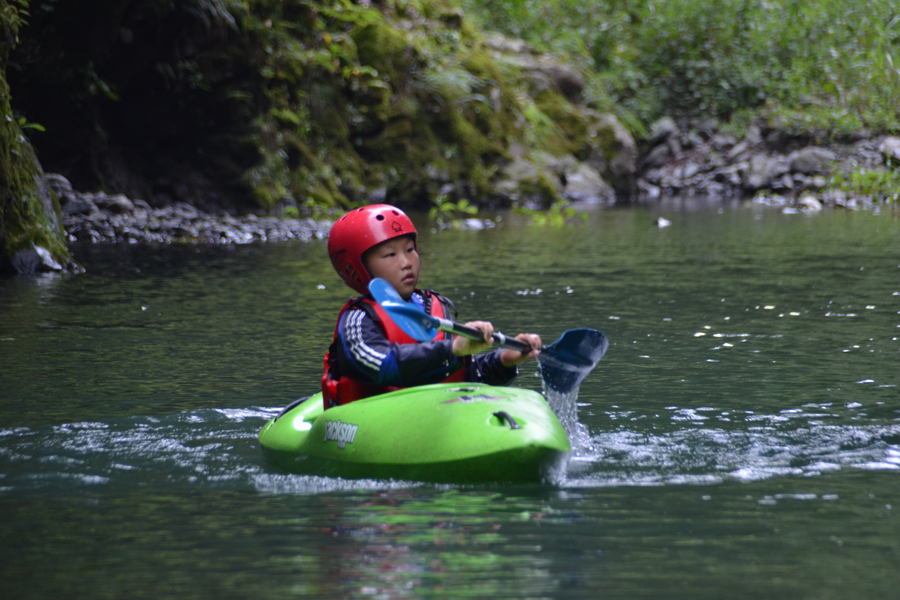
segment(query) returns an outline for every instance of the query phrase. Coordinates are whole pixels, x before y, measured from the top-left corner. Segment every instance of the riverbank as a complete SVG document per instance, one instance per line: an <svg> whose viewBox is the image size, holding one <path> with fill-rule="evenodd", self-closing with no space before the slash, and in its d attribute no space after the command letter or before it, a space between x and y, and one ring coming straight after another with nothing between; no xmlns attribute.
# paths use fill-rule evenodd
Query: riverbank
<svg viewBox="0 0 900 600"><path fill-rule="evenodd" d="M862 132L855 140L845 144L814 145L802 137L791 137L778 130L764 130L755 125L750 126L743 137L739 138L718 126L715 120L699 120L679 123L667 117L656 122L638 165L637 183L640 201L651 201L663 196L681 195L752 199L769 204L804 210L818 210L824 207L870 210L900 201L900 138L889 136L866 137Z"/></svg>
<svg viewBox="0 0 900 600"><path fill-rule="evenodd" d="M853 173L895 174L900 163L900 138L884 136L862 139L847 145L814 146L754 127L741 139L722 131L712 122L677 123L666 117L654 124L653 132L638 161L635 203L649 204L670 196L693 196L727 200L750 200L789 211L813 211L829 208L855 210L877 210L889 203L896 205L898 199L885 196L889 188L871 191L853 184ZM77 191L62 175L50 174L47 181L59 199L67 240L100 243L174 243L241 244L326 238L330 222L300 217L289 217L196 206L180 202L153 208L147 202L122 196Z"/></svg>
<svg viewBox="0 0 900 600"><path fill-rule="evenodd" d="M172 243L185 242L215 244L236 244L296 240L306 241L327 236L329 222L318 222L311 218L291 218L275 216L261 216L253 213L241 214L218 208L200 208L184 203L176 203L155 209L141 199L132 200L121 194L89 193L75 191L65 177L50 173L47 180L59 199L68 242L80 241L118 243Z"/></svg>

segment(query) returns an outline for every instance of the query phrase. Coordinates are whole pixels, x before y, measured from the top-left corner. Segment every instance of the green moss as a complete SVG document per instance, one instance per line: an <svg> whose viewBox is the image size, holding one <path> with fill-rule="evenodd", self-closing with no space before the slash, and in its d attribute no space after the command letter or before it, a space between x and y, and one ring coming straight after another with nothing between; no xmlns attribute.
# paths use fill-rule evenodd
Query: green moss
<svg viewBox="0 0 900 600"><path fill-rule="evenodd" d="M362 64L372 67L378 72L379 76L396 88L408 75L412 67L414 58L411 45L403 32L382 21L368 24L357 28L352 32L352 38L355 43Z"/></svg>
<svg viewBox="0 0 900 600"><path fill-rule="evenodd" d="M590 123L584 112L573 105L560 94L554 91L545 91L538 94L534 100L535 104L555 125L562 133L567 141L566 145L569 152L577 155L582 153L584 149L588 147L587 139Z"/></svg>
<svg viewBox="0 0 900 600"><path fill-rule="evenodd" d="M3 49L0 53L0 259L4 262L19 251L36 245L47 249L60 264L69 263L70 255L64 241L59 203L55 195L46 185L43 173L32 147L23 134L18 122L12 118L10 93L6 78L6 53L15 40L18 16L15 7L10 5L4 0L0 0L0 34L8 39L0 39L0 45ZM45 207L41 197L42 185L51 199L50 206Z"/></svg>

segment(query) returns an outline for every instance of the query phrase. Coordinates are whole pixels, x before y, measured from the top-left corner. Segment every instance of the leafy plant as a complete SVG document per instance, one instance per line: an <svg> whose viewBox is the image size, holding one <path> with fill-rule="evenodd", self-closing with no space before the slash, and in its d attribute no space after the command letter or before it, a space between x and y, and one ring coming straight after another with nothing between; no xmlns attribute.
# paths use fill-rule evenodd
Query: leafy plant
<svg viewBox="0 0 900 600"><path fill-rule="evenodd" d="M473 216L477 214L478 208L467 199L461 199L457 202L453 202L442 196L437 196L432 201L433 205L429 212L429 218L435 222L441 229L454 227L458 227L461 221L468 216Z"/></svg>
<svg viewBox="0 0 900 600"><path fill-rule="evenodd" d="M900 203L900 169L879 167L873 169L861 168L845 171L836 172L832 178L832 188L838 190L842 190L852 197L869 199L874 201L895 204Z"/></svg>

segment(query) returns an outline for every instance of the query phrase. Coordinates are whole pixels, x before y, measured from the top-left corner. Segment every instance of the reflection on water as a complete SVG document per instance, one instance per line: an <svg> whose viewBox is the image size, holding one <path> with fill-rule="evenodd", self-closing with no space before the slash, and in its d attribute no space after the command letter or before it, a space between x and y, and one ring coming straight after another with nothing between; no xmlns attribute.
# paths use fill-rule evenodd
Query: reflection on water
<svg viewBox="0 0 900 600"><path fill-rule="evenodd" d="M721 211L676 206L591 213L589 222L558 230L530 227L503 213L494 228L421 234L423 284L454 299L462 321L485 317L505 332L533 331L550 341L569 328L588 327L604 331L612 341L608 353L574 398L565 398L575 455L566 480L556 487L434 486L412 482L346 481L281 474L265 464L255 437L265 421L293 399L314 392L338 309L349 295L329 266L323 242L241 247L80 247L75 250L89 271L82 275L0 282L0 577L11 597L371 597L391 597L719 598L724 588L734 597L891 597L900 567L896 513L900 491L900 227L895 216L826 212L814 216L756 212L731 204ZM541 390L531 365L524 367L516 385ZM662 213L671 224L663 229L654 222Z"/></svg>

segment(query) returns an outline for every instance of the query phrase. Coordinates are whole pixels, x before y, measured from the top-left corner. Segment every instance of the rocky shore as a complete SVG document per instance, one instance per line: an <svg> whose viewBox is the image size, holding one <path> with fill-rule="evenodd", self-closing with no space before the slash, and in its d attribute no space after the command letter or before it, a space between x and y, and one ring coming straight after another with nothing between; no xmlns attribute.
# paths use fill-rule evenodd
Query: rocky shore
<svg viewBox="0 0 900 600"><path fill-rule="evenodd" d="M758 202L800 210L816 210L826 207L852 209L871 209L879 207L879 198L846 190L834 185L835 176L863 170L874 172L898 170L900 163L900 138L883 136L859 139L849 144L823 146L811 145L801 139L794 139L777 130L765 131L756 126L750 126L743 140L720 130L715 120L702 120L678 124L673 118L664 118L654 124L649 141L638 163L638 199L645 202L672 195L730 198L751 198ZM895 205L899 199L891 198Z"/></svg>
<svg viewBox="0 0 900 600"><path fill-rule="evenodd" d="M190 242L216 244L240 244L256 242L298 240L306 241L327 236L328 223L321 223L309 218L291 218L251 214L238 215L222 209L203 210L185 203L177 203L155 209L142 200L132 200L123 195L113 195L76 192L63 176L56 174L47 174L48 182L59 198L68 241L139 243L157 243Z"/></svg>
<svg viewBox="0 0 900 600"><path fill-rule="evenodd" d="M855 169L884 170L898 169L900 162L900 138L886 136L862 139L848 145L814 146L786 138L777 131L765 132L752 125L742 140L721 131L713 120L678 124L671 117L658 120L635 162L635 201L648 204L670 196L691 196L728 199L745 198L790 211L813 211L828 207L856 210L878 210L878 198L850 193L833 185L834 174ZM312 219L246 214L241 215L218 208L204 210L181 201L158 209L120 194L76 192L65 177L50 173L46 178L59 199L68 241L135 243L191 243L240 244L257 242L320 239L326 237L329 223ZM595 176L588 202L614 203L609 186ZM572 174L560 190L565 199L583 203L582 194L571 192L586 187ZM553 180L560 177L552 161L544 161L541 167L531 166Z"/></svg>

